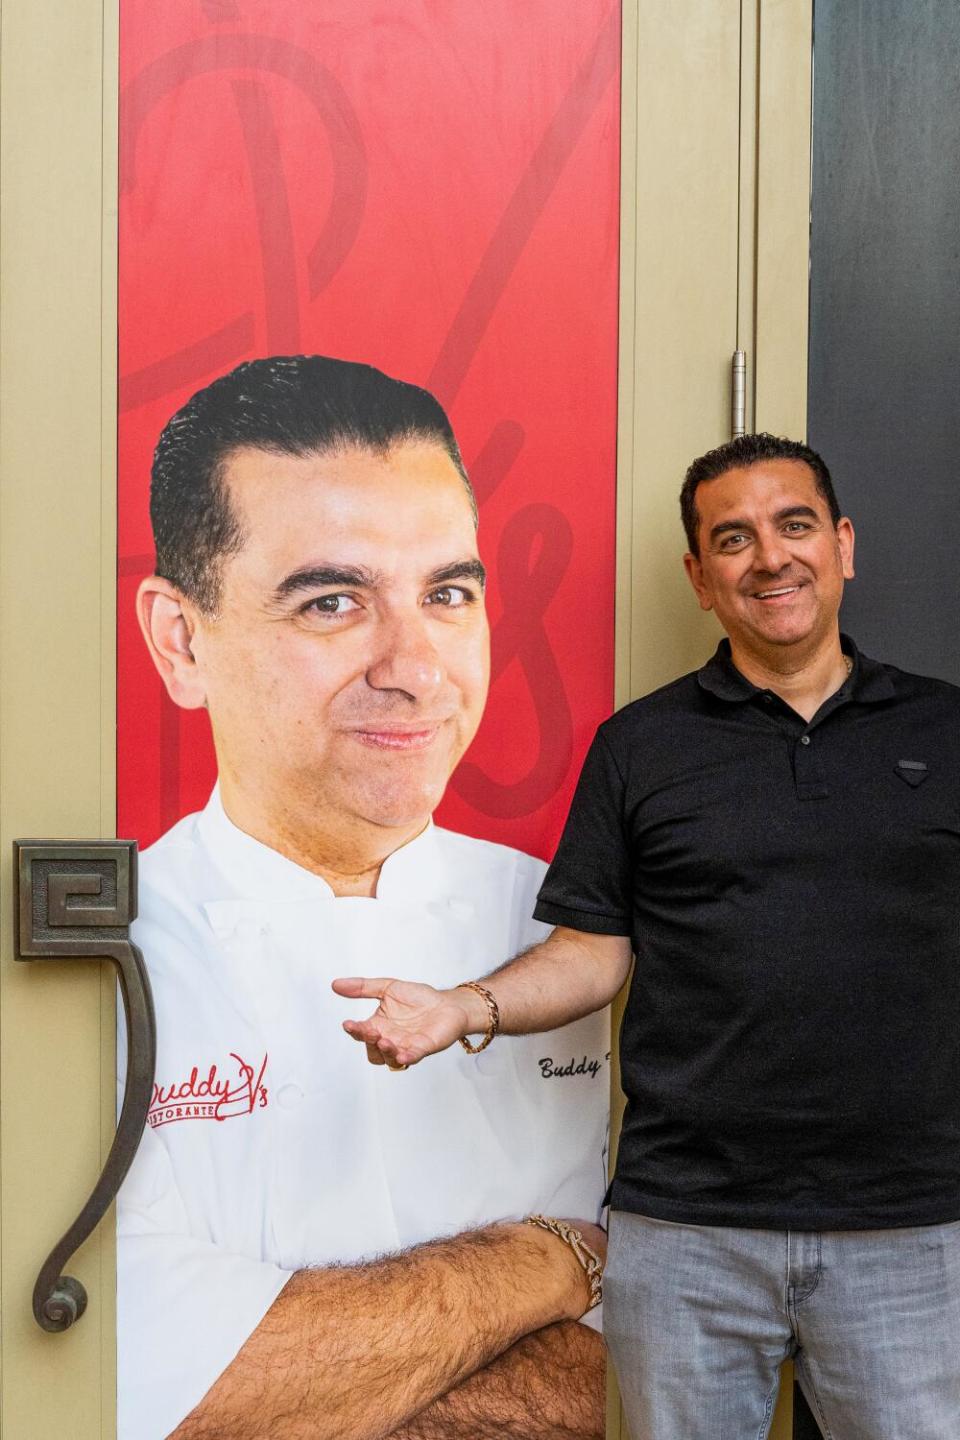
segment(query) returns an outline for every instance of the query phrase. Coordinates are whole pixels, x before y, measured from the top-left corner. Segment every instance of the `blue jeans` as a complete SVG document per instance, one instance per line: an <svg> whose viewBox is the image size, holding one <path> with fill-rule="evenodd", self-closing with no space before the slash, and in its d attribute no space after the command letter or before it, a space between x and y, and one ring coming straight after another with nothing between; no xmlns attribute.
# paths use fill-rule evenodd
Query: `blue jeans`
<svg viewBox="0 0 960 1440"><path fill-rule="evenodd" d="M604 1331L616 1371L632 1440L761 1440L767 1436L777 1395L780 1363L793 1357L799 1383L827 1440L960 1440L960 1223L902 1229L822 1233L682 1225L617 1211L611 1215L608 1263L604 1279Z"/></svg>

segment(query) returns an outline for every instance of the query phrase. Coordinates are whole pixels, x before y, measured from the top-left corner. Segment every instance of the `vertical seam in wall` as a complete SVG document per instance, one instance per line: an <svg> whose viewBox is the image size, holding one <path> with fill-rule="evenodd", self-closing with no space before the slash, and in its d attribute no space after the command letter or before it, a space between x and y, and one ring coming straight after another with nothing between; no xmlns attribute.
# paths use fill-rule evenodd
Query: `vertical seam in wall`
<svg viewBox="0 0 960 1440"><path fill-rule="evenodd" d="M757 386L759 370L759 340L758 336L760 251L759 234L761 173L760 168L761 63L762 41L762 0L755 0L756 10L754 60L755 86L753 123L754 177L752 209L753 243L753 261L751 317L752 343L753 349L752 364L748 373L748 389L752 417L752 430L757 430Z"/></svg>
<svg viewBox="0 0 960 1440"><path fill-rule="evenodd" d="M638 293L636 281L636 255L639 196L638 170L639 156L637 126L639 54L639 17L637 0L622 0L620 143L620 294L618 336L618 404L616 496L614 694L614 706L633 695L634 672L633 641L633 596L636 585L636 550L634 539L636 516L636 424ZM631 198L629 213L624 203L625 194ZM629 112L625 99L630 98Z"/></svg>
<svg viewBox="0 0 960 1440"><path fill-rule="evenodd" d="M0 142L3 138L5 54L4 8L0 2ZM4 1430L5 1390L3 1385L4 1351L2 1331L0 1331L0 1438ZM3 1140L2 1107L0 1107L0 1221L2 1223L3 1177ZM5 274L5 256L3 244L5 229L0 226L0 294L2 294L2 278ZM0 1222L0 1297L2 1295L3 1263L3 1226ZM0 683L2 683L5 657L3 646L4 632L0 626ZM2 766L4 736L2 731L3 715L0 710L0 766ZM0 1097L2 1097L5 1066L0 1055ZM4 790L0 783L0 828L3 820ZM3 514L0 506L0 557L2 557L2 534ZM2 370L0 372L0 399L4 394ZM0 333L0 359L3 354L2 333ZM4 157L4 150L0 144L0 166ZM0 474L0 486L4 477ZM0 1002L0 1014L2 1014L2 1002ZM11 904L13 891L11 883Z"/></svg>
<svg viewBox="0 0 960 1440"><path fill-rule="evenodd" d="M807 345L805 383L804 387L806 400L803 440L807 443L809 434L810 364L810 339L812 324L812 258L813 194L813 167L814 119L816 95L816 0L809 0L811 21L810 34L810 105L809 128L808 183L807 238Z"/></svg>
<svg viewBox="0 0 960 1440"><path fill-rule="evenodd" d="M740 288L743 283L743 245L741 245L740 220L743 213L743 77L744 59L744 25L743 14L744 0L740 0L740 69L737 76L737 285L734 297L734 332L737 339L737 350L744 350L743 338L740 333Z"/></svg>
<svg viewBox="0 0 960 1440"><path fill-rule="evenodd" d="M639 172L639 133L638 118L639 96L639 6L637 6L633 31L634 50L631 56L633 104L630 129L631 146L633 158L631 232L632 271L631 286L631 398L630 449L629 561L630 586L625 609L627 634L626 643L628 689L630 696L634 694L633 604L632 598L636 577L636 465L636 415L635 404L637 375L638 305L639 300L636 270L636 253L640 199Z"/></svg>

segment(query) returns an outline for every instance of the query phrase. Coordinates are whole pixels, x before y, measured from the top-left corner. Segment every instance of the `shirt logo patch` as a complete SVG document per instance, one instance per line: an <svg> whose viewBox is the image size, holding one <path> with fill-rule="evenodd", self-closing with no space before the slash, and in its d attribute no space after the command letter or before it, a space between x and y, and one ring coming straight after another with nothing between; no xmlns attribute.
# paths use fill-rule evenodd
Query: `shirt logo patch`
<svg viewBox="0 0 960 1440"><path fill-rule="evenodd" d="M152 1129L180 1121L201 1119L219 1121L251 1114L257 1109L266 1108L268 1101L268 1088L263 1084L268 1058L266 1053L258 1065L252 1065L232 1051L221 1076L214 1062L201 1073L200 1066L194 1064L187 1079L166 1084L155 1083L147 1120Z"/></svg>
<svg viewBox="0 0 960 1440"><path fill-rule="evenodd" d="M898 775L909 784L914 787L919 786L928 777L929 771L925 762L900 759L895 768Z"/></svg>

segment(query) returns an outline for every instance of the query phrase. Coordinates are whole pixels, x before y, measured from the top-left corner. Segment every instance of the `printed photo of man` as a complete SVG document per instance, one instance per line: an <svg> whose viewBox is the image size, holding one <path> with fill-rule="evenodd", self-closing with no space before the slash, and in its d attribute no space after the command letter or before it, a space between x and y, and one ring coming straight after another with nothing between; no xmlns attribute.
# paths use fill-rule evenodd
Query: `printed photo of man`
<svg viewBox="0 0 960 1440"><path fill-rule="evenodd" d="M448 418L432 395L367 366L315 356L253 360L201 390L167 423L155 453L151 497L157 572L139 588L140 623L155 666L175 704L209 711L219 782L204 812L183 819L141 857L139 942L151 973L158 1023L157 1084L142 1147L118 1201L119 1439L348 1440L512 1437L581 1440L603 1434L603 1351L582 1247L525 1220L533 1212L569 1223L601 1255L609 1047L608 1017L597 1013L542 1036L502 1038L479 1054L450 1049L434 1066L398 1073L367 1058L340 1027L351 1006L330 992L333 977L379 972L455 986L545 937L549 928L530 919L545 867L530 855L439 829L430 819L482 716L490 673L475 501Z"/></svg>

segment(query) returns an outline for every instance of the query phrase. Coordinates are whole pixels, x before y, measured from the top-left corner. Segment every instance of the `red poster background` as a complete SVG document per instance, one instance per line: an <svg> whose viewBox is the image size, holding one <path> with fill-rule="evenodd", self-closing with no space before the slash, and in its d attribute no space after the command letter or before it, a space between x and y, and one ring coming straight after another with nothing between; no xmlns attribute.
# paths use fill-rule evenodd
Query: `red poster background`
<svg viewBox="0 0 960 1440"><path fill-rule="evenodd" d="M442 824L548 857L555 846L587 743L612 705L618 251L619 6L604 0L359 0L219 0L159 6L155 0L125 0L121 8L119 659L118 831L147 843L207 798L216 770L205 715L174 708L153 671L134 622L136 582L153 566L147 505L151 452L165 420L198 388L245 358L272 353L319 352L367 362L432 389L450 413L481 507L480 548L489 572L494 679L484 722L437 815Z"/></svg>

